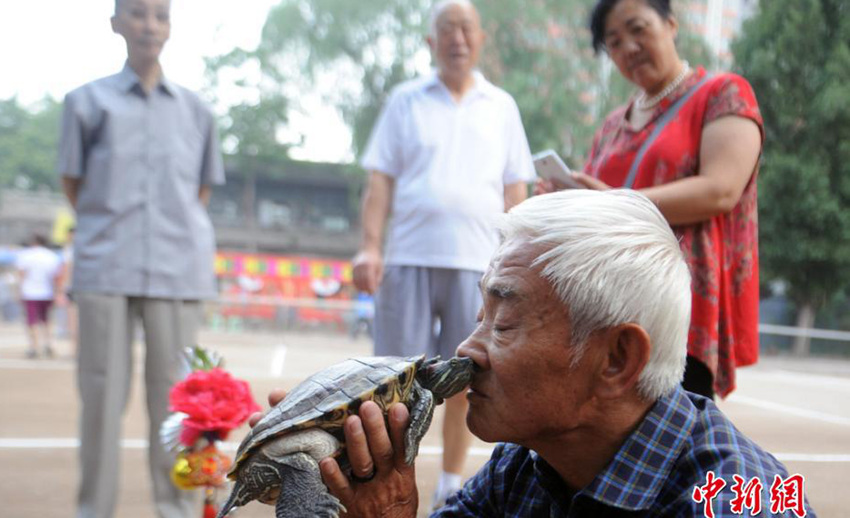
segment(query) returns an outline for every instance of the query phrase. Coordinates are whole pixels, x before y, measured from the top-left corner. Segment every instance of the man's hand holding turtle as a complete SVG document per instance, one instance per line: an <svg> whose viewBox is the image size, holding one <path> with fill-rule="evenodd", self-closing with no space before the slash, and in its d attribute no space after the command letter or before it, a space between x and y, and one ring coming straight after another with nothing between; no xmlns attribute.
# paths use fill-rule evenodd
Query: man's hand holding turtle
<svg viewBox="0 0 850 518"><path fill-rule="evenodd" d="M390 407L388 414L389 434L381 410L374 402L367 401L360 407L359 416L349 416L344 425L347 453L352 470L350 480L342 471L334 458L323 459L320 464L323 481L333 495L339 499L348 512L343 515L349 518L415 518L418 507L418 491L416 485L414 466L406 464L404 457L404 433L408 426L410 418L408 408L403 404L397 403ZM272 408L285 398L286 392L281 389L273 389L267 397ZM248 420L251 427L261 420L265 413L256 412Z"/></svg>
<svg viewBox="0 0 850 518"><path fill-rule="evenodd" d="M334 458L326 458L320 462L322 477L330 492L340 500L347 510L346 516L350 518L412 518L416 516L418 501L414 466L406 464L404 457L404 433L409 423L409 412L404 404L394 404L388 411L389 434L381 410L374 402L364 402L359 411L359 416L351 416L346 420L344 428L347 452L352 471L351 481L343 472Z"/></svg>

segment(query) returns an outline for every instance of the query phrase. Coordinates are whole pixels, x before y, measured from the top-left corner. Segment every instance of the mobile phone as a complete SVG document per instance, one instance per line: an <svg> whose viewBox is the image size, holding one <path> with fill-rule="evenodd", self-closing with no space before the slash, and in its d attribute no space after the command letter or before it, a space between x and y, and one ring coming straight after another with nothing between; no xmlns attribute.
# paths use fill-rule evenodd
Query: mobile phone
<svg viewBox="0 0 850 518"><path fill-rule="evenodd" d="M558 186L568 188L584 188L584 186L573 179L569 168L558 155L554 150L549 149L538 153L533 156L533 162L538 175L542 178L553 182Z"/></svg>

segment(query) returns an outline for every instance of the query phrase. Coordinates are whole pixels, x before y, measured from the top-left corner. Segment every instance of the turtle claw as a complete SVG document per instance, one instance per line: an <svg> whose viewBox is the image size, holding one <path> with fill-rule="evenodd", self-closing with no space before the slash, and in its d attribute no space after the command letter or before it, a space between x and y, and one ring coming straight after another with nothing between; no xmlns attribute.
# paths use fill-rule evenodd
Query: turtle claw
<svg viewBox="0 0 850 518"><path fill-rule="evenodd" d="M318 464L315 459L304 453L298 453L287 456L279 461L285 466L281 473L281 490L275 508L275 518L301 518L305 516L320 518L336 518L346 509L339 500L328 492L327 488L322 482Z"/></svg>
<svg viewBox="0 0 850 518"><path fill-rule="evenodd" d="M405 452L405 462L409 465L413 465L415 459L418 453L420 443L430 425L433 416L435 404L435 398L431 392L424 389L416 382L413 389L415 393L413 398L414 403L410 409L410 424L405 432L404 442Z"/></svg>

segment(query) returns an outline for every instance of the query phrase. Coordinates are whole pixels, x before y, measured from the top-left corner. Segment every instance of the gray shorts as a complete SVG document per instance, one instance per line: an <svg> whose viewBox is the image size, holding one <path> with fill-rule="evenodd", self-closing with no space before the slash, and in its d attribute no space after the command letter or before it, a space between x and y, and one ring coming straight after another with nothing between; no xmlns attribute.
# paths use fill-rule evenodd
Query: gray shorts
<svg viewBox="0 0 850 518"><path fill-rule="evenodd" d="M482 304L478 283L484 273L476 271L408 266L389 265L385 269L381 286L376 297L375 330L375 355L408 356L425 354L429 357L439 354L444 358L455 356L455 349L475 330L477 314Z"/></svg>

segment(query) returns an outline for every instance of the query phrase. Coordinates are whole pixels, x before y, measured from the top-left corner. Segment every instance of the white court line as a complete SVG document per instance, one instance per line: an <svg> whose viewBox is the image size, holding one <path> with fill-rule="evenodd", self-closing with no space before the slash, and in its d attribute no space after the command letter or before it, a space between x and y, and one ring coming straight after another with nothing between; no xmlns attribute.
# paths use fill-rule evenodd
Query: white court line
<svg viewBox="0 0 850 518"><path fill-rule="evenodd" d="M805 373L780 369L775 370L765 371L752 370L750 371L742 371L739 375L739 379L756 380L765 380L790 384L806 387L845 390L850 390L850 378L837 376L829 374L819 374Z"/></svg>
<svg viewBox="0 0 850 518"><path fill-rule="evenodd" d="M846 426L850 426L850 418L813 410L804 409L749 397L732 394L726 400L730 402L739 403L778 412L814 420L832 423Z"/></svg>
<svg viewBox="0 0 850 518"><path fill-rule="evenodd" d="M285 345L281 344L276 346L273 358L271 364L271 375L274 377L281 377L283 373L284 368L287 349Z"/></svg>
<svg viewBox="0 0 850 518"><path fill-rule="evenodd" d="M79 447L79 440L72 438L49 438L35 439L13 438L0 438L0 449L75 449ZM850 463L850 454L816 454L794 453L773 453L775 457L781 461L787 461L821 463ZM147 449L148 441L144 439L123 439L120 446L124 449L132 450ZM436 446L421 446L419 455L430 456L437 456L442 454L443 448ZM493 448L479 447L474 447L469 450L469 455L477 457L490 457ZM221 447L226 451L236 451L238 444L234 442L224 442Z"/></svg>

